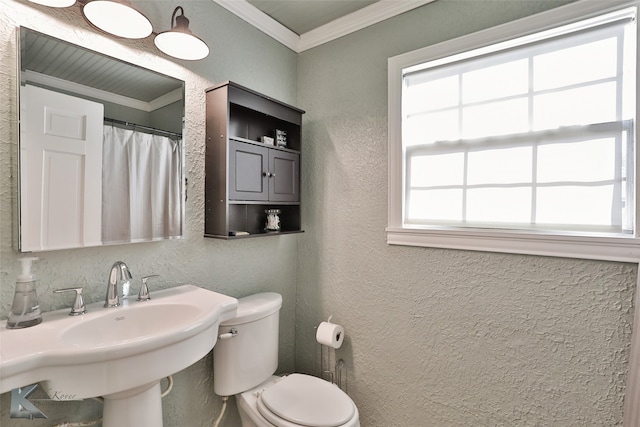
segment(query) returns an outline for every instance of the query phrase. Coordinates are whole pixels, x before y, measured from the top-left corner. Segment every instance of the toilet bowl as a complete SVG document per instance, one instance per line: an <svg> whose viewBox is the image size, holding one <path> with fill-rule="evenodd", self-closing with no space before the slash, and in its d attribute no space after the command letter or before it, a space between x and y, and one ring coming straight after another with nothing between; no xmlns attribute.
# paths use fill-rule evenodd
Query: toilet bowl
<svg viewBox="0 0 640 427"><path fill-rule="evenodd" d="M259 386L236 396L237 403L241 418L243 427L299 427L304 426L327 427L359 427L359 413L353 401L335 385L316 377L300 374L293 374L283 377L273 376Z"/></svg>
<svg viewBox="0 0 640 427"><path fill-rule="evenodd" d="M284 376L274 376L278 362L279 311L282 304L282 297L276 293L260 293L240 299L236 317L220 324L218 341L214 348L214 392L221 397L235 395L243 427L359 427L359 414L356 406L350 397L336 385L322 379L308 375L296 373Z"/></svg>

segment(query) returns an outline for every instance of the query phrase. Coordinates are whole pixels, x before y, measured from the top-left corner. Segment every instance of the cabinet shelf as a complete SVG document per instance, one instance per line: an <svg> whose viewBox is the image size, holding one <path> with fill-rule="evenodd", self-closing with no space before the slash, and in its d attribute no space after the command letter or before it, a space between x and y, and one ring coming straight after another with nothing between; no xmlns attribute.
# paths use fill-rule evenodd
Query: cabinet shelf
<svg viewBox="0 0 640 427"><path fill-rule="evenodd" d="M304 233L304 230L295 230L291 231L267 232L254 233L256 234L236 235L223 236L215 235L205 235L205 237L215 238L219 239L228 240L234 240L250 238L263 237L271 237L281 235L295 234Z"/></svg>
<svg viewBox="0 0 640 427"><path fill-rule="evenodd" d="M300 171L301 139L301 124L304 111L231 82L226 82L206 90L206 115L205 198L205 237L232 239L273 236L304 232L301 228ZM277 232L265 232L266 209L281 209L279 215L281 230ZM265 136L275 138L277 130L286 133L286 146L273 146L259 141Z"/></svg>
<svg viewBox="0 0 640 427"><path fill-rule="evenodd" d="M257 141L252 140L236 136L229 136L229 140L231 140L259 146L267 147L267 148L280 151L300 154L299 150L290 149L290 148L274 146Z"/></svg>
<svg viewBox="0 0 640 427"><path fill-rule="evenodd" d="M300 205L300 202L277 202L263 201L241 200L229 200L229 205L265 205L265 208L276 208L279 206L287 206L294 205L292 206Z"/></svg>

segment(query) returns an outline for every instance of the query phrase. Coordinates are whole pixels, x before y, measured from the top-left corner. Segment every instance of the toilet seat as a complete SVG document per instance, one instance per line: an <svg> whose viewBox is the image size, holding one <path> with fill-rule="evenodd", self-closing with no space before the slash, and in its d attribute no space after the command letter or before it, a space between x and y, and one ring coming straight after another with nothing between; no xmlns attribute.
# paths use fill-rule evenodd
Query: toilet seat
<svg viewBox="0 0 640 427"><path fill-rule="evenodd" d="M261 393L256 402L258 410L262 416L277 427L297 427L301 426L314 427L337 427L350 424L356 414L355 405L347 395L335 385L319 378L301 374L291 374L266 389Z"/></svg>

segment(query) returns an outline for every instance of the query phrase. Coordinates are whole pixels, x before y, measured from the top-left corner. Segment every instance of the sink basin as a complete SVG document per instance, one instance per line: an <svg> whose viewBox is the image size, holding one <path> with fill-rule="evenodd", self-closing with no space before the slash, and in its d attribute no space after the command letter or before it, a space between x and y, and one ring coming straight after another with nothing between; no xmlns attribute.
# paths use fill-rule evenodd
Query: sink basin
<svg viewBox="0 0 640 427"><path fill-rule="evenodd" d="M177 322L181 320L189 324L197 317L203 314L201 308L192 305L171 303L155 304L140 304L132 309L114 312L110 315L105 315L84 320L68 328L60 334L61 341L75 347L107 348L115 345L124 346L126 342L135 341L139 342L147 337L151 338L160 331L168 331L175 327Z"/></svg>
<svg viewBox="0 0 640 427"><path fill-rule="evenodd" d="M6 329L6 320L0 323L0 393L39 382L53 400L72 400L100 396L105 397L105 425L107 425L107 398L122 399L153 388L159 389L159 380L186 368L206 355L216 343L219 323L235 317L238 301L234 298L191 285L182 286L153 292L151 301L138 302L134 296L123 299L121 307L104 308L102 302L87 305L87 313L80 316L69 316L69 309L43 313L43 323L33 327L22 329ZM120 420L112 425L127 425Z"/></svg>

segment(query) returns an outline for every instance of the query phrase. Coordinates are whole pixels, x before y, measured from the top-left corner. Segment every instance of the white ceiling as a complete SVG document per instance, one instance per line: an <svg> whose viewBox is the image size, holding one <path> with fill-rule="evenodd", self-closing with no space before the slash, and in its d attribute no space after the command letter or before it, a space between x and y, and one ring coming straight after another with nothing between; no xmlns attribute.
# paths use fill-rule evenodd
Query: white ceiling
<svg viewBox="0 0 640 427"><path fill-rule="evenodd" d="M296 52L301 52L338 38L436 0L277 0L212 0Z"/></svg>
<svg viewBox="0 0 640 427"><path fill-rule="evenodd" d="M352 13L376 2L376 0L299 0L295 1L287 0L247 0L249 3L298 35L303 34L337 19Z"/></svg>

